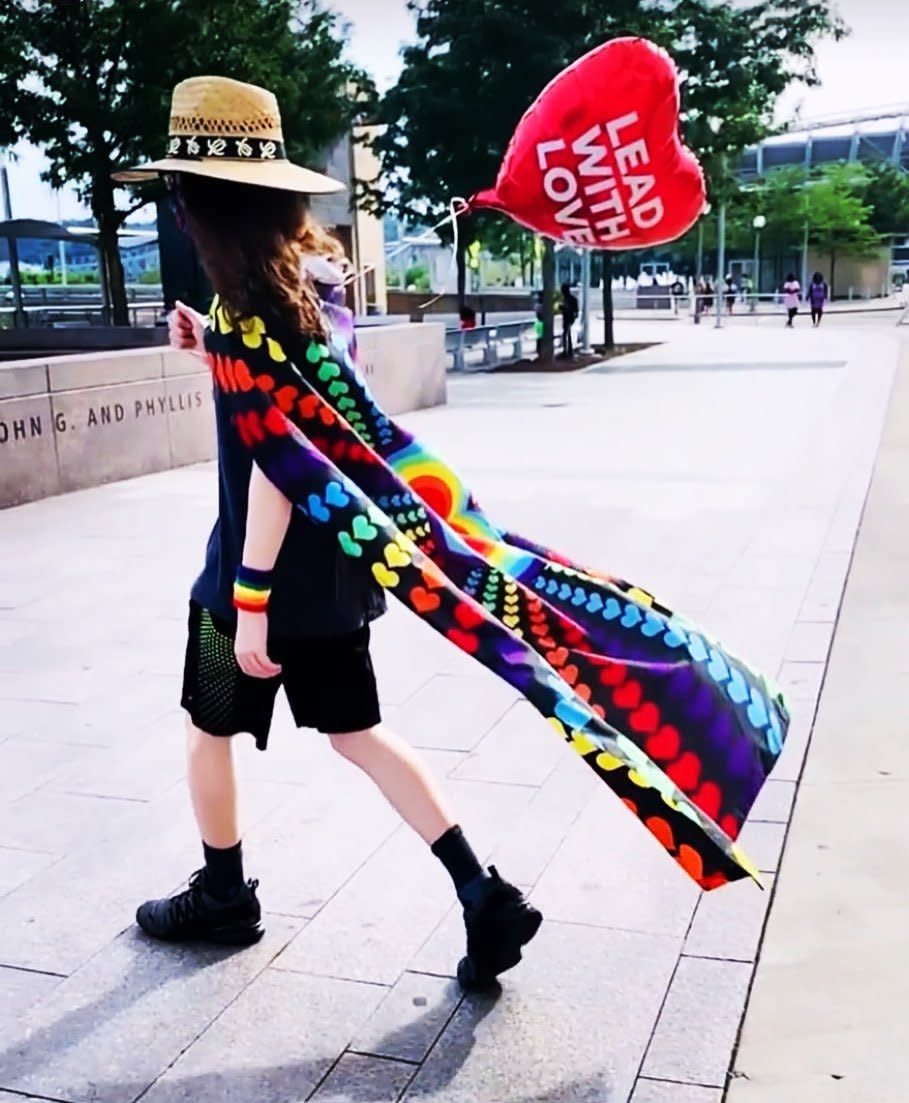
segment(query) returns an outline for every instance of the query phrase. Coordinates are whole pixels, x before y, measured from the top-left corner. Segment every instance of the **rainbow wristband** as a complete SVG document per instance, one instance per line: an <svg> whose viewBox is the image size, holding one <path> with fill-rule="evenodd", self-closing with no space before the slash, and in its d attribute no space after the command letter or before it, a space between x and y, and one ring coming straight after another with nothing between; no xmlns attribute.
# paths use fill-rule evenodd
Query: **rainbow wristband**
<svg viewBox="0 0 909 1103"><path fill-rule="evenodd" d="M248 612L263 613L267 610L271 591L272 577L272 572L253 569L241 564L238 568L233 590L233 604L235 608Z"/></svg>

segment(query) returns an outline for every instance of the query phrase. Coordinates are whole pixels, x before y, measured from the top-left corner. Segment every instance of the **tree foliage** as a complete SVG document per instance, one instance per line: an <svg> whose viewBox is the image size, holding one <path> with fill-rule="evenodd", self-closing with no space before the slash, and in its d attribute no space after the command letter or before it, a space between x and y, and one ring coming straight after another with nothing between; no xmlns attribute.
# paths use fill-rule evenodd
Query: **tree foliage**
<svg viewBox="0 0 909 1103"><path fill-rule="evenodd" d="M110 174L116 167L164 155L169 97L174 84L189 76L212 72L269 87L279 97L289 154L306 162L318 162L349 124L355 109L356 90L365 86L367 78L343 59L344 33L335 16L306 0L133 0L5 0L0 22L0 40L23 61L13 74L15 94L8 126L43 148L50 162L47 178L55 186L72 183L97 220L116 324L128 322L116 233L129 213L148 198L148 190L121 207Z"/></svg>
<svg viewBox="0 0 909 1103"><path fill-rule="evenodd" d="M859 196L871 208L870 223L878 233L886 235L909 235L909 172L900 166L883 163L867 167L863 184L859 187Z"/></svg>
<svg viewBox="0 0 909 1103"><path fill-rule="evenodd" d="M863 167L855 165L832 165L808 174L802 168L781 169L768 175L758 192L768 219L768 239L792 244L807 239L807 243L830 257L830 286L834 286L836 260L842 256L867 257L880 247L881 239L872 222L873 208L862 199L869 182L869 174Z"/></svg>
<svg viewBox="0 0 909 1103"><path fill-rule="evenodd" d="M814 48L823 37L841 38L847 31L843 23L832 11L830 0L767 0L743 6L706 0L681 0L669 4L658 30L659 42L673 55L682 77L682 132L703 163L713 199L724 199L731 189L728 169L742 150L774 132L774 112L778 98L792 83L818 84Z"/></svg>
<svg viewBox="0 0 909 1103"><path fill-rule="evenodd" d="M376 144L388 186L379 204L422 222L441 219L452 195L467 196L492 183L516 123L547 82L565 66L607 39L626 34L642 34L670 50L682 72L683 135L704 162L714 196L726 187L725 161L770 132L776 98L794 80L815 84L814 45L824 35L840 35L844 28L831 13L829 0L762 0L747 7L707 0L562 0L555 9L549 0L409 0L416 19L417 43L405 50L402 76L378 108L378 119L386 128ZM485 232L473 225L464 232L469 239Z"/></svg>

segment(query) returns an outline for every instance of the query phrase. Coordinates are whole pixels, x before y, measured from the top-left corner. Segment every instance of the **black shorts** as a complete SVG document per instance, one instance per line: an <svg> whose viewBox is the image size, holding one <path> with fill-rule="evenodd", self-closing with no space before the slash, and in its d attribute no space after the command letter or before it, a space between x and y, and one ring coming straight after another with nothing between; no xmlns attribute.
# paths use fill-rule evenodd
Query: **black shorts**
<svg viewBox="0 0 909 1103"><path fill-rule="evenodd" d="M181 703L195 726L208 734L228 736L243 732L252 733L260 750L266 748L277 692L282 685L297 727L311 727L327 734L341 734L369 729L381 721L375 676L369 650L370 631L368 624L349 634L324 637L269 639L269 658L282 666L282 673L275 678L261 679L245 675L236 662L232 627L191 601Z"/></svg>

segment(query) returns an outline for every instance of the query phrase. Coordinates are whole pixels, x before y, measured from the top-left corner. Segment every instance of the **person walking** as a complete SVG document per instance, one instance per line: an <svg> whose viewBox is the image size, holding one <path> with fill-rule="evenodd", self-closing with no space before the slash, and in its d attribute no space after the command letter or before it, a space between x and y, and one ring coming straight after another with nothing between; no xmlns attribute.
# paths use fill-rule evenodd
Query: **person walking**
<svg viewBox="0 0 909 1103"><path fill-rule="evenodd" d="M364 772L448 871L463 909L467 950L457 969L463 988L483 988L521 959L523 946L535 936L543 916L493 868L484 869L424 761L382 722L370 648L370 624L385 611L384 595L367 570L343 554L334 537L316 526L267 479L240 438L217 387L214 391L218 452L219 513L208 542L203 567L191 590L181 703L187 715L187 777L205 862L176 896L144 902L137 910L137 923L150 937L170 941L202 940L234 946L255 943L263 934L257 881L245 879L233 754L233 736L251 732L260 751L267 748L276 696L282 688L297 727L321 731L337 753ZM179 223L192 240L223 309L239 324L260 315L288 336L286 351L306 373L307 358L294 350L306 348L311 338L329 340L329 323L317 290L332 295L331 266L344 263L343 248L308 215L306 196L342 190L337 182L286 160L277 101L267 90L221 77L198 77L180 83L173 92L168 156L114 175L125 184L163 176ZM171 344L203 355L204 338L202 317L180 304L171 319ZM354 808L348 828L358 830Z"/></svg>
<svg viewBox="0 0 909 1103"><path fill-rule="evenodd" d="M821 272L815 272L808 289L808 298L813 326L816 329L821 323L825 306L829 298L829 288Z"/></svg>
<svg viewBox="0 0 909 1103"><path fill-rule="evenodd" d="M794 273L789 273L782 287L783 299L783 303L787 313L787 320L786 324L788 328L792 328L794 320L798 312L801 294L801 288L798 280Z"/></svg>
<svg viewBox="0 0 909 1103"><path fill-rule="evenodd" d="M733 315L734 306L739 292L739 289L730 273L725 276L725 303L727 315Z"/></svg>
<svg viewBox="0 0 909 1103"><path fill-rule="evenodd" d="M574 354L572 328L579 316L579 304L568 283L562 283L561 288L561 303L560 307L562 322L562 353L567 358L572 358Z"/></svg>
<svg viewBox="0 0 909 1103"><path fill-rule="evenodd" d="M715 291L713 283L710 277L706 276L704 280L704 298L703 300L705 313L709 313L713 310L714 304L714 297Z"/></svg>

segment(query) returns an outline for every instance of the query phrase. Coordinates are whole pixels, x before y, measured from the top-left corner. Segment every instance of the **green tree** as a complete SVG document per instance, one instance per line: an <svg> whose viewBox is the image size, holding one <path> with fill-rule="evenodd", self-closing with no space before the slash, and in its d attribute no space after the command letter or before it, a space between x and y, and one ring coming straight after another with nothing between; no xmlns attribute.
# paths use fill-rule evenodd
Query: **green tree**
<svg viewBox="0 0 909 1103"><path fill-rule="evenodd" d="M314 0L97 0L5 0L0 22L0 39L24 61L16 74L14 124L26 138L43 148L51 164L46 177L55 187L73 183L97 222L115 324L129 324L117 233L127 216L155 195L153 188L139 191L122 207L110 175L117 167L161 155L165 147L167 114L171 89L181 79L209 71L271 87L280 102L290 156L307 162L322 163L328 147L346 130L357 108L358 91L366 86L366 77L344 60L344 30L333 14L320 9Z"/></svg>
<svg viewBox="0 0 909 1103"><path fill-rule="evenodd" d="M819 37L844 33L827 0L762 0L745 8L703 0L563 0L555 11L547 0L409 0L417 19L417 44L404 51L404 67L397 86L385 97L378 114L386 128L377 145L390 186L384 202L425 222L441 218L452 195L467 196L492 182L517 121L546 83L566 65L605 40L623 34L641 34L667 48L675 57L683 76L683 132L687 142L703 159L715 197L729 190L725 166L734 154L769 133L777 97L794 80L815 84L814 46ZM607 346L612 346L610 254L604 254L604 308ZM553 253L547 248L543 268L545 290L553 283ZM464 294L463 256L459 256L459 291ZM462 236L470 241L478 233L475 226L467 226ZM546 317L546 352L551 348L551 327Z"/></svg>
<svg viewBox="0 0 909 1103"><path fill-rule="evenodd" d="M867 167L864 185L860 189L860 198L871 208L870 223L877 232L884 235L909 235L909 172L900 166L885 163Z"/></svg>
<svg viewBox="0 0 909 1103"><path fill-rule="evenodd" d="M695 151L703 164L713 200L722 200L736 189L728 171L740 152L774 132L774 112L780 94L794 83L816 86L815 45L825 37L841 38L848 30L832 10L831 0L766 0L743 6L706 0L680 0L669 4L655 34L673 56L682 76L682 130L687 144Z"/></svg>
<svg viewBox="0 0 909 1103"><path fill-rule="evenodd" d="M518 120L546 83L584 50L583 27L578 24L578 11L594 5L567 0L555 11L548 0L409 0L409 9L416 17L417 42L403 51L403 68L396 86L383 98L377 116L384 129L375 142L388 188L378 203L418 222L434 223L443 217L452 196L468 196L494 182L502 156ZM462 218L457 255L459 301L463 303L466 287L465 244L485 235L484 225L498 216L485 214ZM550 296L546 296L544 355L552 354L552 314ZM544 284L551 282L555 256L549 247L544 258Z"/></svg>
<svg viewBox="0 0 909 1103"><path fill-rule="evenodd" d="M428 267L424 264L416 264L407 268L404 275L404 289L408 290L412 288L419 291L430 291L430 279Z"/></svg>
<svg viewBox="0 0 909 1103"><path fill-rule="evenodd" d="M802 168L782 169L768 175L759 193L767 214L771 239L790 245L804 241L830 256L829 284L833 293L835 286L836 260L841 256L867 257L880 247L881 239L872 222L873 208L861 198L868 187L869 176L864 168L854 165L830 165L817 172L807 174Z"/></svg>

